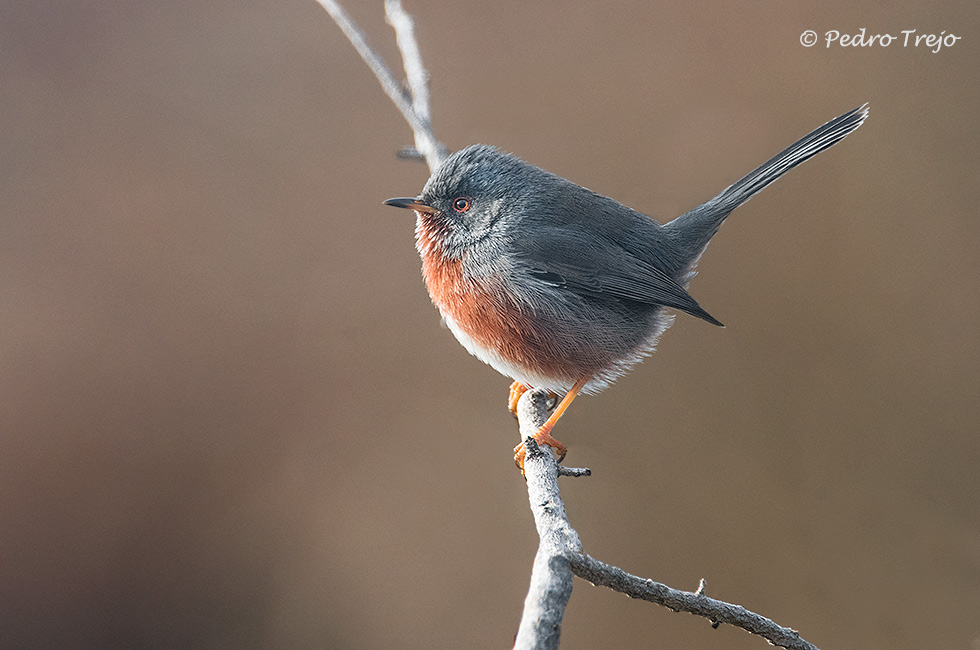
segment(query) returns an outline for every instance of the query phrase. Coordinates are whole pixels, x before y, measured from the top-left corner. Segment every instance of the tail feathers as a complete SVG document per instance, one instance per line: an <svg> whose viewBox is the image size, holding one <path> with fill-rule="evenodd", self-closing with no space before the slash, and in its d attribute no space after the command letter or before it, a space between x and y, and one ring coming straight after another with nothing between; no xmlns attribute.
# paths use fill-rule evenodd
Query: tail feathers
<svg viewBox="0 0 980 650"><path fill-rule="evenodd" d="M789 170L835 144L860 127L869 114L869 105L865 104L828 122L802 138L724 190L717 196L664 226L675 234L677 244L685 251L688 263L693 263L724 220L733 210L773 182Z"/></svg>
<svg viewBox="0 0 980 650"><path fill-rule="evenodd" d="M716 199L721 203L731 205L731 210L743 203L770 184L787 171L835 144L862 125L868 114L868 104L859 107L826 123L781 152L759 167L723 191Z"/></svg>

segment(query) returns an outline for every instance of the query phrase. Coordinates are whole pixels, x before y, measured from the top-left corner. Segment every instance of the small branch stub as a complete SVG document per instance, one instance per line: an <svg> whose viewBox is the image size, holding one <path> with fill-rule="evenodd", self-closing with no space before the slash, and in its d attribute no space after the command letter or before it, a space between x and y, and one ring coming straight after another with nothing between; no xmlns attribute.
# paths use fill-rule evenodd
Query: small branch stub
<svg viewBox="0 0 980 650"><path fill-rule="evenodd" d="M697 590L694 592L696 596L700 596L704 595L704 591L706 586L706 582L704 578L701 578Z"/></svg>

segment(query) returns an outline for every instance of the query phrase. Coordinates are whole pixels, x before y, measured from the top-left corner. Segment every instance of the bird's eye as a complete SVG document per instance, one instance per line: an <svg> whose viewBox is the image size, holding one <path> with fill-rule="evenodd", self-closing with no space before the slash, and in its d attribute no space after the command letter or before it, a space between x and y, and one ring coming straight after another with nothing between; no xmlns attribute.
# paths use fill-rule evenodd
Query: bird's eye
<svg viewBox="0 0 980 650"><path fill-rule="evenodd" d="M466 197L458 197L453 201L452 206L454 210L458 213L464 213L468 211L471 207L472 203L470 198Z"/></svg>

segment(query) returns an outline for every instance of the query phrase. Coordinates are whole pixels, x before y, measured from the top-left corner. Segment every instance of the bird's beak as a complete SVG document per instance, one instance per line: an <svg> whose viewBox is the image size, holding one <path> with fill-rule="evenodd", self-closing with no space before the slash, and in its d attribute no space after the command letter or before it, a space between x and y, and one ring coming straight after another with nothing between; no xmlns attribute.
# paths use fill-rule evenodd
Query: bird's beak
<svg viewBox="0 0 980 650"><path fill-rule="evenodd" d="M423 212L431 214L436 213L437 209L425 203L417 198L406 197L404 198L392 198L384 201L383 204L395 207L412 209L418 212Z"/></svg>

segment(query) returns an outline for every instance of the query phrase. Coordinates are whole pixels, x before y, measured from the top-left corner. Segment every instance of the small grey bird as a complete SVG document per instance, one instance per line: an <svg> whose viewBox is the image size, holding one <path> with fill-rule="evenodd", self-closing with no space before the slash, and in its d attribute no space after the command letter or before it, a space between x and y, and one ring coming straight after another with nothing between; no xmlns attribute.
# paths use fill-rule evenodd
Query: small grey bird
<svg viewBox="0 0 980 650"><path fill-rule="evenodd" d="M416 240L428 293L458 341L472 354L512 379L510 410L527 388L542 388L566 395L534 438L557 449L563 458L566 447L550 436L551 429L578 392L598 392L650 353L673 319L664 308L679 310L721 326L686 290L700 256L728 214L792 168L838 142L859 127L869 114L867 103L819 127L705 203L663 225L648 216L488 145L472 145L453 154L432 174L418 197L389 199L384 203L416 211ZM514 450L522 466L524 447Z"/></svg>

